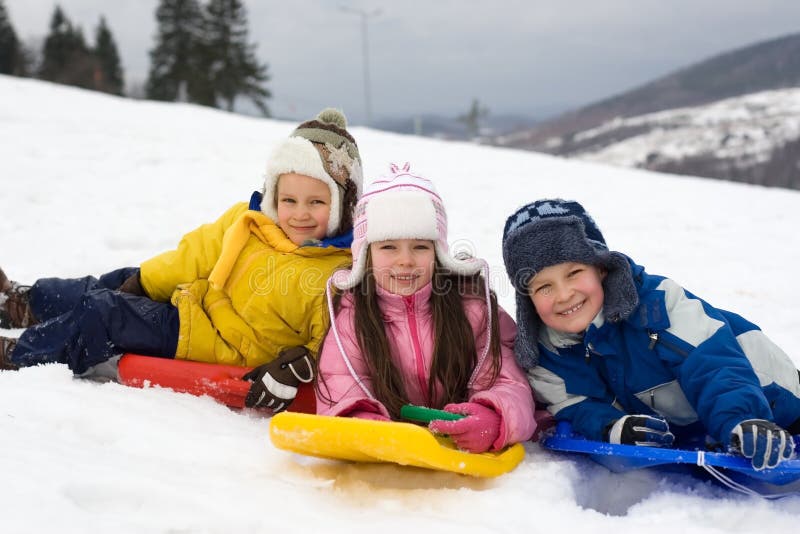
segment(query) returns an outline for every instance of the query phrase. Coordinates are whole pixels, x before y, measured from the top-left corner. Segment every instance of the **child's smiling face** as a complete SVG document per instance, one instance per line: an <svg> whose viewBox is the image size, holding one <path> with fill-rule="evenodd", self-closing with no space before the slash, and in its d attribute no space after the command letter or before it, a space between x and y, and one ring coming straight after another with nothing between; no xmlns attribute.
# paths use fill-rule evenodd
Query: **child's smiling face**
<svg viewBox="0 0 800 534"><path fill-rule="evenodd" d="M543 268L528 283L529 295L538 314L544 324L560 332L579 333L585 330L603 307L604 295L602 283L605 273L595 266L571 262L567 262Z"/></svg>
<svg viewBox="0 0 800 534"><path fill-rule="evenodd" d="M405 239L391 240L370 243L371 266L377 285L389 292L404 296L408 296L414 293L431 281L433 275L435 263L435 250L433 241L427 240Z"/></svg>
<svg viewBox="0 0 800 534"><path fill-rule="evenodd" d="M319 240L325 237L330 216L331 202L331 194L328 185L317 179L304 175L292 173L281 174L277 184L276 197L278 225L294 244L301 245L308 240Z"/></svg>

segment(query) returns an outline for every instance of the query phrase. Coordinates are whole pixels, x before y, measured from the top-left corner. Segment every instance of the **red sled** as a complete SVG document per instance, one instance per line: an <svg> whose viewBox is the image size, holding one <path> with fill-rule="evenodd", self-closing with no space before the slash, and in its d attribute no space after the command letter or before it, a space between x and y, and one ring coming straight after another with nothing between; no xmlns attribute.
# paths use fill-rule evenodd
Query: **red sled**
<svg viewBox="0 0 800 534"><path fill-rule="evenodd" d="M131 354L126 354L120 359L118 370L120 383L128 386L142 388L156 386L172 389L177 392L186 393L198 396L207 395L232 408L245 408L245 398L252 383L242 379L243 375L250 371L251 367L232 366ZM312 414L316 413L316 401L313 384L301 384L296 397L287 409L288 411Z"/></svg>

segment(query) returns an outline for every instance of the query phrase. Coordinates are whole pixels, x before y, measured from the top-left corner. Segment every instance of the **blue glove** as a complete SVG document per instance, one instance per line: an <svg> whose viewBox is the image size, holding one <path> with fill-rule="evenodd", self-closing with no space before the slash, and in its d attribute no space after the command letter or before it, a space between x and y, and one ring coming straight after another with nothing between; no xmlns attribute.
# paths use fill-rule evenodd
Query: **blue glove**
<svg viewBox="0 0 800 534"><path fill-rule="evenodd" d="M626 415L619 419L609 426L606 433L608 443L656 447L671 447L674 441L674 436L669 430L668 424L664 419L645 415Z"/></svg>
<svg viewBox="0 0 800 534"><path fill-rule="evenodd" d="M794 442L792 437L787 431L770 421L759 419L749 419L738 424L731 433L731 448L744 456L751 459L753 468L758 471L767 468L774 468L782 461L790 459L793 455L794 449Z"/></svg>

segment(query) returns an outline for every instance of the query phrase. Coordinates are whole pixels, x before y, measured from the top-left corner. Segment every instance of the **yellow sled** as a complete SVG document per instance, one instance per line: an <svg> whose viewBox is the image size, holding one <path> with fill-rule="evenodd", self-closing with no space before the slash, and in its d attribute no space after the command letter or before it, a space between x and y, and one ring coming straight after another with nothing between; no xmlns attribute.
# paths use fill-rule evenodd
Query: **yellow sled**
<svg viewBox="0 0 800 534"><path fill-rule="evenodd" d="M516 444L501 451L475 454L458 450L448 438L435 435L425 428L411 423L375 421L353 418L321 416L299 413L282 412L272 417L270 424L270 439L277 448L301 454L323 458L361 462L386 462L452 472L478 477L494 477L512 471L523 459L525 452L522 444Z"/></svg>

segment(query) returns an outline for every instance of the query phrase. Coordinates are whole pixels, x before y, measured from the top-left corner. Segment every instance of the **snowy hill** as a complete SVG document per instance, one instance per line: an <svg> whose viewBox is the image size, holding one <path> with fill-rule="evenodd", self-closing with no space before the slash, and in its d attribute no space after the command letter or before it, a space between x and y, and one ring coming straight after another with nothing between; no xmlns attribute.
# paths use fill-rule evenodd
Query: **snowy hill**
<svg viewBox="0 0 800 534"><path fill-rule="evenodd" d="M800 88L794 88L750 94L695 107L675 109L626 118L618 117L595 128L577 133L566 140L560 139L559 153L587 160L667 172L722 178L737 181L800 189Z"/></svg>
<svg viewBox="0 0 800 534"><path fill-rule="evenodd" d="M537 444L526 444L528 455L518 470L492 481L390 466L341 464L299 457L274 449L268 439L268 420L254 413L236 413L209 400L158 389L140 390L73 379L65 367L53 365L0 373L0 503L0 532L327 532L568 532L625 534L755 532L793 529L800 518L800 498L766 502L735 494L689 477L649 471L616 476L589 462L546 453ZM29 80L0 76L0 263L10 276L26 283L43 276L77 276L132 265L174 246L183 233L214 218L261 186L266 154L296 125L233 115L192 106L127 100ZM407 162L437 183L450 213L451 242L487 258L493 268L491 283L510 312L514 297L502 269L500 238L505 217L523 203L546 195L579 199L594 215L612 248L628 253L653 272L667 274L716 305L739 311L753 320L800 363L800 291L795 274L800 257L796 228L800 222L800 193L565 160L534 153L417 138L354 128L369 177L376 177L391 162Z"/></svg>

